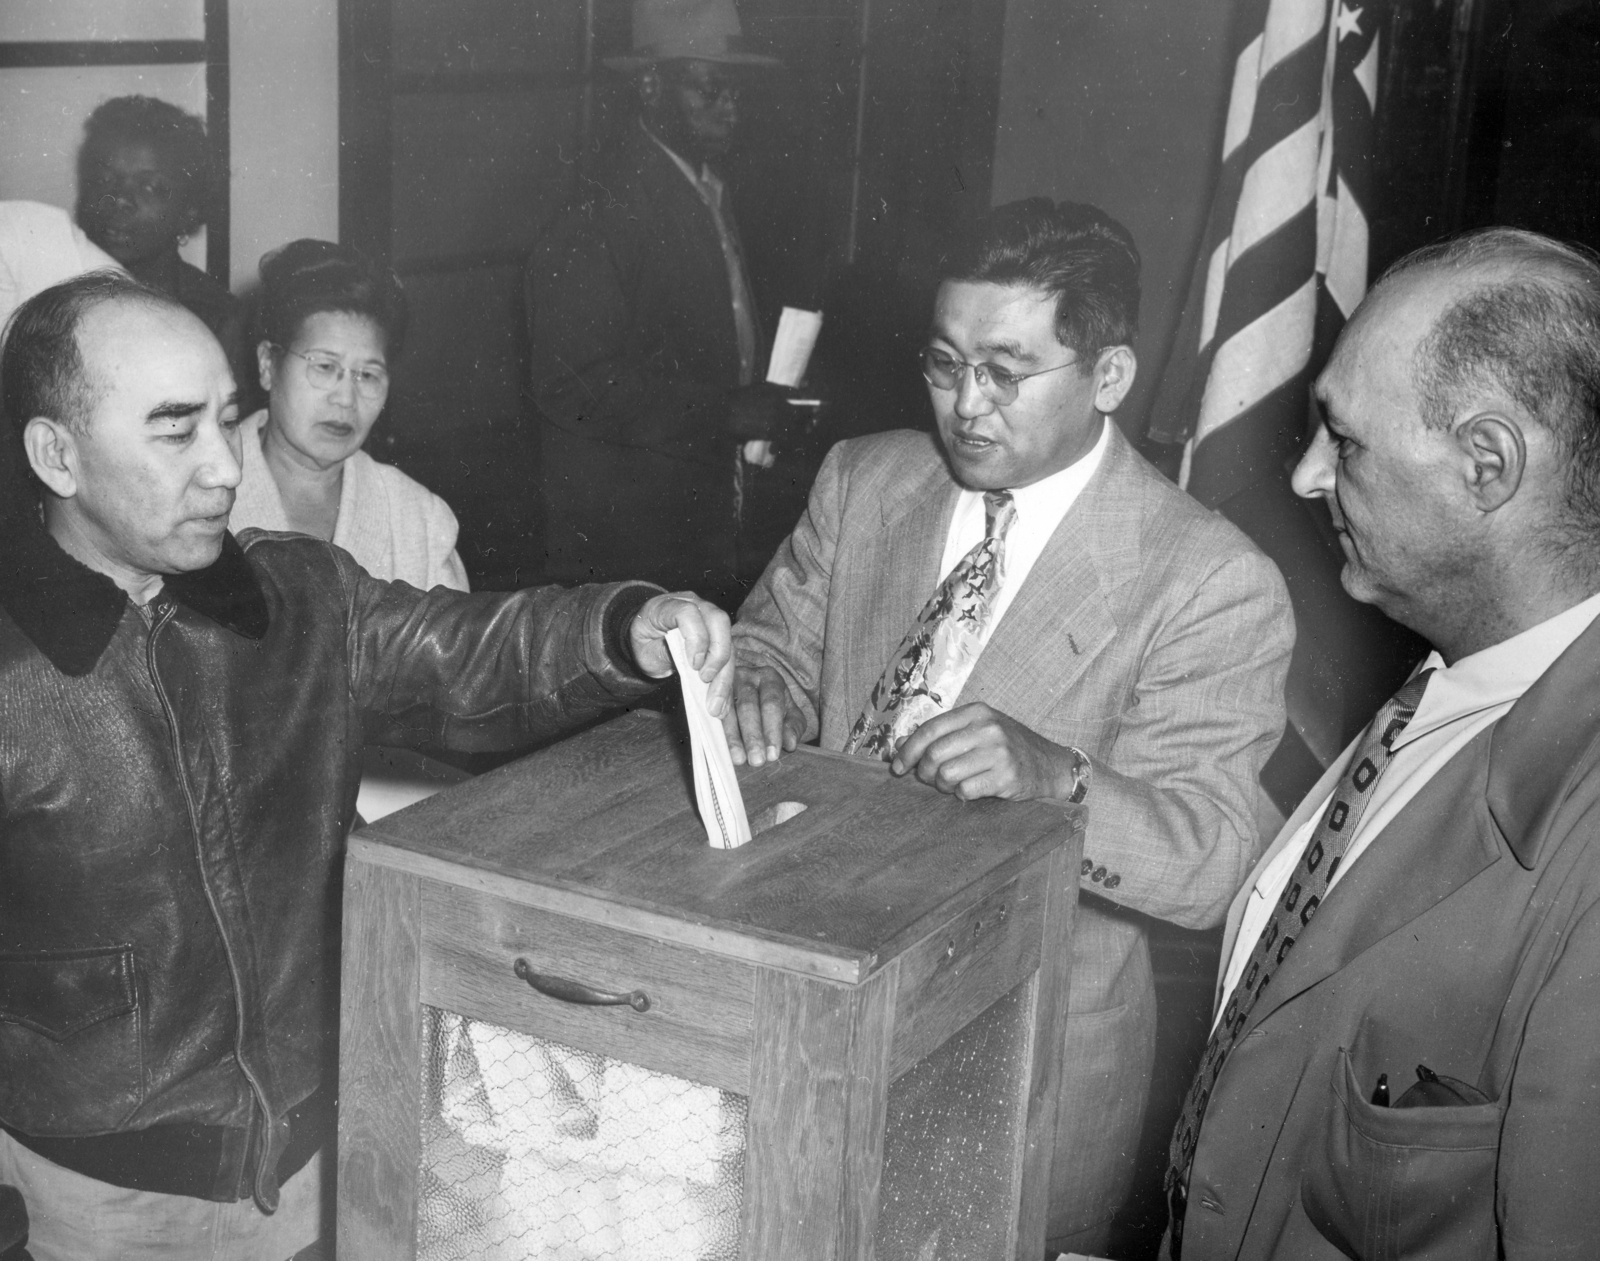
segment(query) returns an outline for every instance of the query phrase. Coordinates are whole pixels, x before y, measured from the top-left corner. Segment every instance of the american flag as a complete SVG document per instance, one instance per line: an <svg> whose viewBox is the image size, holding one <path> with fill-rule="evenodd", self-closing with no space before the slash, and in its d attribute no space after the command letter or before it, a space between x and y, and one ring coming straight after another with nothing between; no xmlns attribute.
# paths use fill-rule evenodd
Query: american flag
<svg viewBox="0 0 1600 1261"><path fill-rule="evenodd" d="M1180 481L1197 499L1234 519L1279 563L1290 583L1302 636L1289 684L1291 738L1283 748L1295 765L1268 785L1280 805L1293 801L1341 748L1352 723L1360 721L1314 628L1337 634L1354 616L1335 581L1339 558L1289 491L1288 472L1307 441L1310 385L1343 324L1367 290L1374 127L1379 82L1380 32L1387 26L1387 2L1344 0L1247 0L1236 26L1232 82L1218 179L1177 345L1161 381L1149 434L1155 442L1184 444Z"/></svg>

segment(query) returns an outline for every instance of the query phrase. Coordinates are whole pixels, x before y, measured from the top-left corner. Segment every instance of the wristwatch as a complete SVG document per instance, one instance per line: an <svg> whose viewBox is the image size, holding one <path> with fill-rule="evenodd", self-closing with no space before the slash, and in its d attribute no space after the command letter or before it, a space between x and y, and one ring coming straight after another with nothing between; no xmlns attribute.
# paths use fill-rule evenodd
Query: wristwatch
<svg viewBox="0 0 1600 1261"><path fill-rule="evenodd" d="M1069 804L1079 804L1084 801L1089 787L1091 774L1091 762L1087 755L1075 746L1066 746L1073 763L1074 786L1065 799Z"/></svg>

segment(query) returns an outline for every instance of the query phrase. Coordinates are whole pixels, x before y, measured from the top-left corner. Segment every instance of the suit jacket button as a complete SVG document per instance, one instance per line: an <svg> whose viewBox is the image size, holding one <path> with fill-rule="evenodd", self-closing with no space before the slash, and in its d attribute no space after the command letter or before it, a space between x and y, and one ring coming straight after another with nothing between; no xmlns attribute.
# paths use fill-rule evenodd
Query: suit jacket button
<svg viewBox="0 0 1600 1261"><path fill-rule="evenodd" d="M1097 883L1102 882L1105 878L1108 870L1103 866L1099 866L1092 872L1091 879Z"/></svg>
<svg viewBox="0 0 1600 1261"><path fill-rule="evenodd" d="M1120 874L1112 874L1107 876L1104 882L1104 888L1111 889L1117 887L1120 883Z"/></svg>
<svg viewBox="0 0 1600 1261"><path fill-rule="evenodd" d="M1086 858L1082 860L1080 872L1081 876L1088 877L1094 869L1095 865L1092 859Z"/></svg>

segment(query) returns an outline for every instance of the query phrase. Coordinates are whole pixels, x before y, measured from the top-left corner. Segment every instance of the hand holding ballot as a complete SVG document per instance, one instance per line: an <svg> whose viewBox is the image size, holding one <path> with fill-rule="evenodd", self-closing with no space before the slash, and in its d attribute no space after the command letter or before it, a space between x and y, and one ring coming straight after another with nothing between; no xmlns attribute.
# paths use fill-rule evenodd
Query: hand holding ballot
<svg viewBox="0 0 1600 1261"><path fill-rule="evenodd" d="M730 435L746 441L746 462L768 467L771 463L771 442L783 440L813 425L821 399L796 394L804 380L822 322L822 313L785 306L773 342L765 379L730 390L727 428Z"/></svg>
<svg viewBox="0 0 1600 1261"><path fill-rule="evenodd" d="M655 596L642 606L628 627L628 643L639 669L650 678L663 678L673 673L674 663L665 637L674 627L681 632L689 662L707 686L707 709L712 716L719 717L726 711L733 681L730 621L725 611L689 591Z"/></svg>

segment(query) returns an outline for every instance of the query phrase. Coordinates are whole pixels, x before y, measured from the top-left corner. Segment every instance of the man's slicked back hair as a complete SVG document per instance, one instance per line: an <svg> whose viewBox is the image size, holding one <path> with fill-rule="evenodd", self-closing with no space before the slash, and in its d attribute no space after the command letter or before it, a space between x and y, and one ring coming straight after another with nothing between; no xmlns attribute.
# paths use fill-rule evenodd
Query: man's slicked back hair
<svg viewBox="0 0 1600 1261"><path fill-rule="evenodd" d="M1482 274L1481 283L1470 283L1465 293L1443 311L1415 350L1414 368L1422 420L1431 427L1447 428L1476 389L1502 390L1552 434L1565 458L1567 524L1592 544L1600 544L1600 255L1526 230L1500 227L1483 229L1415 251L1392 266L1378 284L1421 270Z"/></svg>
<svg viewBox="0 0 1600 1261"><path fill-rule="evenodd" d="M1056 298L1055 330L1058 341L1081 356L1085 374L1092 369L1097 352L1109 346L1131 345L1138 331L1140 255L1128 229L1096 207L1083 203L1055 202L1045 197L1032 197L992 209L952 241L941 261L940 279L1024 286Z"/></svg>
<svg viewBox="0 0 1600 1261"><path fill-rule="evenodd" d="M91 379L81 351L78 332L89 312L109 302L130 301L185 310L175 299L146 286L117 271L106 269L87 273L41 291L19 307L7 323L0 346L0 414L8 418L17 442L30 419L46 416L79 434L86 432L97 401L98 384Z"/></svg>

